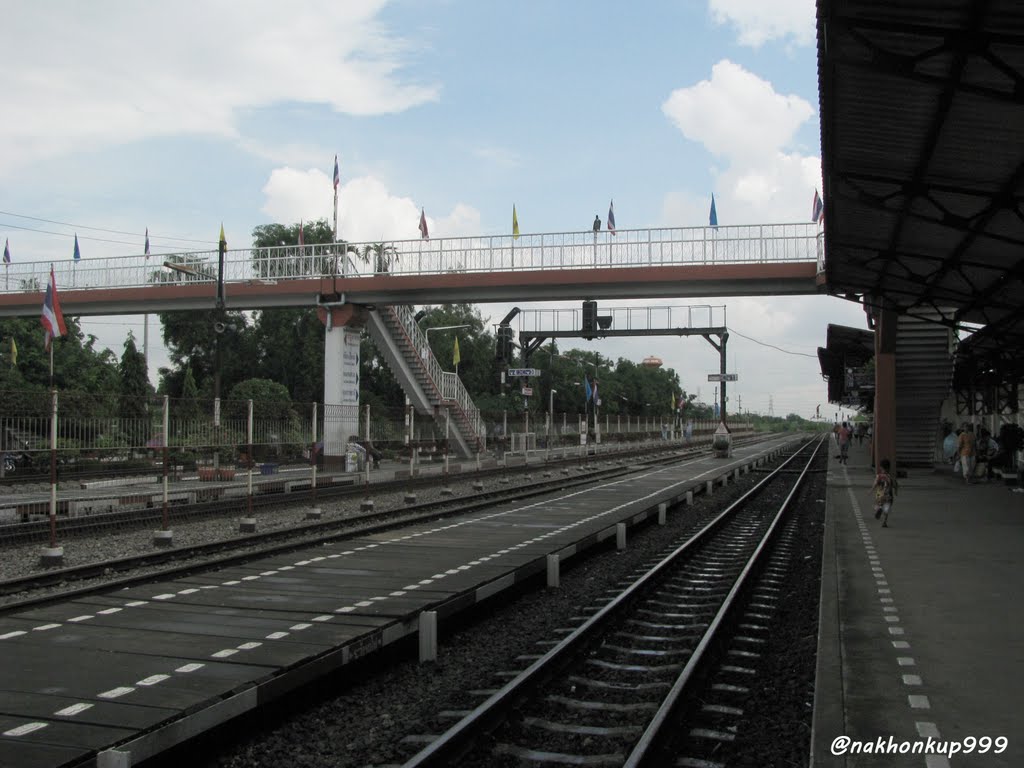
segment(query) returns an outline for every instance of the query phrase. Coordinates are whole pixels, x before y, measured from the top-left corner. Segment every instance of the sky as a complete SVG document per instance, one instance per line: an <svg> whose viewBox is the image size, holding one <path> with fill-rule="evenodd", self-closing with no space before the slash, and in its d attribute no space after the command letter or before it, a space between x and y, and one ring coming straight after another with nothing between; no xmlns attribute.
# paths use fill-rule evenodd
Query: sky
<svg viewBox="0 0 1024 768"><path fill-rule="evenodd" d="M513 203L522 233L589 230L595 212L604 220L613 199L618 229L706 225L712 193L720 224L807 222L821 178L814 0L652 0L627 6L602 0L523 0L513 5L467 0L298 0L285 6L271 0L140 3L121 0L14 3L5 13L4 119L0 123L0 231L16 261L71 260L76 232L83 258L140 254L147 227L153 253L214 249L222 222L230 247L248 245L256 226L332 217L334 156L340 165L338 236L349 241L417 238L420 210L425 210L432 237L510 233ZM728 408L779 414L832 415L816 355L829 323L866 328L860 305L836 297L769 297L633 301L632 306L724 305L730 334L726 367L737 374ZM652 354L680 373L684 389L711 402L719 354L700 338L647 337L566 344L637 362ZM83 318L83 329L120 356L129 329L142 345L142 316ZM154 315L150 320L150 377L168 360ZM509 306L482 303L480 312L496 324Z"/></svg>

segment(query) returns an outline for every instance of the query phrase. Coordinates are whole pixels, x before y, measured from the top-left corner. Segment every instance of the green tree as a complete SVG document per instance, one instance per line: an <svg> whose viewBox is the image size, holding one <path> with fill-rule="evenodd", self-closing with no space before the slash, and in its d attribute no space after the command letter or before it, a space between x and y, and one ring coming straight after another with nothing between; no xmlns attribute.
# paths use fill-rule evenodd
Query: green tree
<svg viewBox="0 0 1024 768"><path fill-rule="evenodd" d="M249 400L254 401L254 407L259 409L259 418L273 420L288 419L294 416L291 408L292 400L287 389L279 383L265 378L254 378L241 381L233 387L228 398L229 417L241 419L247 418Z"/></svg>
<svg viewBox="0 0 1024 768"><path fill-rule="evenodd" d="M61 390L72 390L89 393L106 393L119 391L117 359L109 349L96 349L96 336L83 334L77 318L64 316L68 334L53 341L54 386ZM31 391L44 391L50 388L50 356L44 347L44 336L37 317L0 319L0 384L5 390L16 389ZM10 341L13 337L18 349L17 365L10 364ZM116 412L116 402L110 410Z"/></svg>
<svg viewBox="0 0 1024 768"><path fill-rule="evenodd" d="M344 242L335 245L333 231L325 218L315 221L286 226L278 223L258 226L252 231L253 247L265 250L253 254L253 268L261 278L331 275L341 271L339 261L342 249L348 250ZM304 248L298 248L300 226L303 233Z"/></svg>
<svg viewBox="0 0 1024 768"><path fill-rule="evenodd" d="M215 310L193 312L165 312L159 314L163 329L163 337L173 367L160 369L161 391L167 393L181 391L186 368L191 368L201 396L212 399L216 393L216 378L220 374L220 393L228 392L235 383L256 374L255 341L249 321L244 312Z"/></svg>
<svg viewBox="0 0 1024 768"><path fill-rule="evenodd" d="M393 244L380 242L381 243L365 244L359 255L362 261L371 266L375 273L385 273L389 271L391 266L399 261L399 251Z"/></svg>
<svg viewBox="0 0 1024 768"><path fill-rule="evenodd" d="M314 307L301 308L266 309L257 312L254 327L254 352L257 364L254 374L283 384L295 402L313 402L322 400L324 389L324 327ZM290 265L303 254L320 259L319 266L325 268L323 246L333 244L333 231L325 219L303 224L305 250L297 249L300 224L288 226L276 224L258 226L253 231L253 248L281 248L279 259ZM257 268L267 271L282 269L286 272L293 268L279 265L275 267L265 265ZM331 273L333 269L331 265L323 274Z"/></svg>
<svg viewBox="0 0 1024 768"><path fill-rule="evenodd" d="M151 390L147 375L145 355L137 349L133 333L129 331L119 366L120 390L120 413L123 419L141 419L147 417L147 403Z"/></svg>

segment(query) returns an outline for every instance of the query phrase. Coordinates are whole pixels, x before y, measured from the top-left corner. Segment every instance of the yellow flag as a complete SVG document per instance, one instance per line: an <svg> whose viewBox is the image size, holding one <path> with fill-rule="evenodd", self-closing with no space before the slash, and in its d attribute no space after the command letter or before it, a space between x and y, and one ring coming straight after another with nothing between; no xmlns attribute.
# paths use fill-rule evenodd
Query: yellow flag
<svg viewBox="0 0 1024 768"><path fill-rule="evenodd" d="M671 395L671 410L675 412L676 406L676 400L674 390Z"/></svg>
<svg viewBox="0 0 1024 768"><path fill-rule="evenodd" d="M225 249L227 245L226 240L223 224L222 224L220 229L219 242L221 246Z"/></svg>
<svg viewBox="0 0 1024 768"><path fill-rule="evenodd" d="M518 222L515 204L513 207L512 234L514 239L518 239L520 235L519 225Z"/></svg>
<svg viewBox="0 0 1024 768"><path fill-rule="evenodd" d="M16 343L14 338L12 336L11 341L10 361L12 368L16 367L17 363L18 351Z"/></svg>
<svg viewBox="0 0 1024 768"><path fill-rule="evenodd" d="M461 358L458 338L457 335L454 342L453 357L453 361L455 368L459 365Z"/></svg>

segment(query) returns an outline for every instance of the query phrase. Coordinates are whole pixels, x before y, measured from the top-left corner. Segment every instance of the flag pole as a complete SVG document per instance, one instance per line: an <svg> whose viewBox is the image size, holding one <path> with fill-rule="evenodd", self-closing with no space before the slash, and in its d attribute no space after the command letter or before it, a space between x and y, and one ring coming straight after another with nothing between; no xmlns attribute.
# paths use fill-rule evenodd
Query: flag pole
<svg viewBox="0 0 1024 768"><path fill-rule="evenodd" d="M54 384L54 347L53 340L52 337L49 341L49 386L52 391Z"/></svg>

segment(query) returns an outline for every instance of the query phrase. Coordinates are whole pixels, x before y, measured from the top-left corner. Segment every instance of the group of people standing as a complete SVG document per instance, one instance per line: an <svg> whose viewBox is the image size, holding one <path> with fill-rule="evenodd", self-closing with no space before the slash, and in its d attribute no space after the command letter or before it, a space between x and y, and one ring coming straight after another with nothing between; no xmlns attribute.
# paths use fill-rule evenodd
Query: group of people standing
<svg viewBox="0 0 1024 768"><path fill-rule="evenodd" d="M999 444L987 429L981 428L976 435L973 424L965 423L955 433L951 432L944 440L944 453L947 459L954 462L954 472L962 473L966 485L981 480L988 480L991 466L1001 453Z"/></svg>

